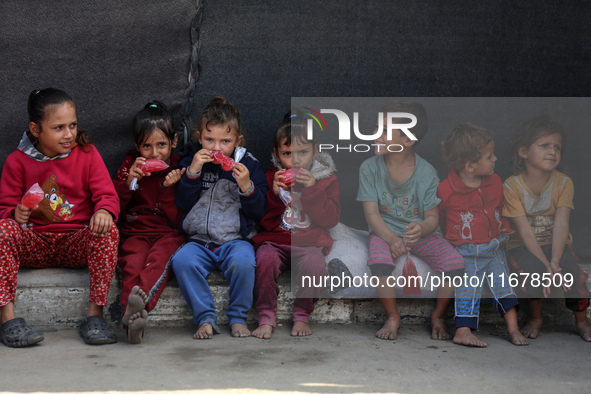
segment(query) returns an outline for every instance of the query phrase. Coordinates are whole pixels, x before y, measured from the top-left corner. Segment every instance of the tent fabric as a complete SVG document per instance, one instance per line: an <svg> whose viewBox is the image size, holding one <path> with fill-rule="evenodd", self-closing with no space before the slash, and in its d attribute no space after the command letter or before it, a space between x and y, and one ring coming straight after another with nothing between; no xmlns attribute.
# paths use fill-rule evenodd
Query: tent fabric
<svg viewBox="0 0 591 394"><path fill-rule="evenodd" d="M191 51L190 28L198 4L194 1L174 1L150 0L138 2L105 1L89 2L62 0L49 2L26 0L3 0L0 4L0 71L1 150L0 163L15 149L22 133L29 124L26 108L28 95L32 90L55 86L71 94L77 104L79 127L89 133L113 174L123 160L128 149L132 148L131 129L133 116L149 101L156 99L165 103L178 113L187 87Z"/></svg>

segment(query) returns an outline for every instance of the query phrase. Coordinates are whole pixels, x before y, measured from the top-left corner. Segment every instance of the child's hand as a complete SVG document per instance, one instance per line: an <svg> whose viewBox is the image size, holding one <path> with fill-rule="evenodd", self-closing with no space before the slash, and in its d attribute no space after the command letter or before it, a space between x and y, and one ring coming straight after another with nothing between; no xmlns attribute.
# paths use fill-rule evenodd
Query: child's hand
<svg viewBox="0 0 591 394"><path fill-rule="evenodd" d="M163 183L163 187L168 187L173 185L180 181L180 180L182 176L186 171L186 169L187 168L177 169L171 171L167 174Z"/></svg>
<svg viewBox="0 0 591 394"><path fill-rule="evenodd" d="M389 242L390 250L391 254L395 261L398 257L399 257L409 252L409 250L405 244L404 239L399 237L396 237L396 238Z"/></svg>
<svg viewBox="0 0 591 394"><path fill-rule="evenodd" d="M103 209L98 209L93 215L90 220L89 227L93 234L99 236L103 237L107 236L110 232L112 228L113 224L113 218L109 212Z"/></svg>
<svg viewBox="0 0 591 394"><path fill-rule="evenodd" d="M31 213L39 207L39 205L35 205L32 209L27 208L26 206L22 204L18 204L16 207L14 215L15 219L15 221L19 224L24 224L28 223L29 219Z"/></svg>
<svg viewBox="0 0 591 394"><path fill-rule="evenodd" d="M233 170L233 174L240 189L243 194L250 188L252 183L250 179L250 173L248 169L244 164L240 163L235 163Z"/></svg>
<svg viewBox="0 0 591 394"><path fill-rule="evenodd" d="M130 168L129 173L127 180L127 185L129 186L131 182L136 177L138 181L144 176L148 176L151 174L149 173L144 173L139 167L143 165L144 164L146 159L142 156L138 157Z"/></svg>
<svg viewBox="0 0 591 394"><path fill-rule="evenodd" d="M316 182L316 180L309 170L303 169L305 168L300 168L299 172L296 178L296 182L301 183L304 187L308 187L313 186Z"/></svg>
<svg viewBox="0 0 591 394"><path fill-rule="evenodd" d="M550 267L551 273L561 273L562 269L558 261L550 261Z"/></svg>
<svg viewBox="0 0 591 394"><path fill-rule="evenodd" d="M560 266L560 262L552 260L550 263L551 277L554 275L561 275L562 269ZM562 286L565 291L568 291L572 288L566 285L566 281L563 276L561 283L564 285Z"/></svg>
<svg viewBox="0 0 591 394"><path fill-rule="evenodd" d="M410 222L406 227L407 231L404 236L405 241L406 239L406 244L409 248L413 246L420 240L422 233L422 227L420 223L418 222Z"/></svg>
<svg viewBox="0 0 591 394"><path fill-rule="evenodd" d="M194 155L191 164L187 170L192 174L196 174L200 172L204 164L208 162L212 162L215 160L211 156L211 152L206 149L201 149Z"/></svg>
<svg viewBox="0 0 591 394"><path fill-rule="evenodd" d="M542 285L542 290L544 298L548 298L550 296L551 290L550 286L546 286ZM548 264L546 267L547 272L550 276L551 279L553 274L552 271L552 270Z"/></svg>
<svg viewBox="0 0 591 394"><path fill-rule="evenodd" d="M287 169L282 169L277 171L274 175L273 184L273 193L276 195L280 194L279 193L279 188L287 189L288 187L285 183L286 180L284 175L283 174L286 170Z"/></svg>

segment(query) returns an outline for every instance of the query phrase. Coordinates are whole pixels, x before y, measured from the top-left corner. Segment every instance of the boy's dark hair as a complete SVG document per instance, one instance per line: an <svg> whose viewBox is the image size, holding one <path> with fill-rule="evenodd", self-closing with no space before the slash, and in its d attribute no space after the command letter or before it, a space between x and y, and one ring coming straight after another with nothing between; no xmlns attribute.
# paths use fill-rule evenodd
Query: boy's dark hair
<svg viewBox="0 0 591 394"><path fill-rule="evenodd" d="M311 143L312 145L316 145L314 139L307 139L307 123L304 112L297 108L292 108L285 115L275 134L274 141L274 150L278 151L282 141L285 140L284 145L289 147L293 138L297 138L301 142Z"/></svg>
<svg viewBox="0 0 591 394"><path fill-rule="evenodd" d="M414 142L413 148L421 141L428 131L427 113L423 105L416 101L400 99L396 99L387 103L380 108L379 111L385 114L389 112L405 112L413 114L417 119L417 124L410 130L418 140Z"/></svg>
<svg viewBox="0 0 591 394"><path fill-rule="evenodd" d="M467 162L477 162L482 157L482 151L489 143L493 141L493 133L479 126L469 123L463 123L455 126L442 143L443 155L443 161L456 172L462 170Z"/></svg>
<svg viewBox="0 0 591 394"><path fill-rule="evenodd" d="M233 129L236 131L238 137L243 136L241 116L237 108L227 100L219 95L211 99L206 107L202 112L199 118L198 127L195 134L199 134L203 128L208 129L210 125L228 125L227 133L231 133ZM244 145L244 140L243 138L240 145Z"/></svg>
<svg viewBox="0 0 591 394"><path fill-rule="evenodd" d="M525 122L518 127L512 135L507 146L507 154L509 158L508 164L512 170L514 175L518 175L526 169L524 159L519 156L519 147L528 147L535 143L538 138L548 135L557 134L561 135L562 147L561 151L564 155L567 140L565 132L560 124L547 115L540 115L530 120ZM566 172L562 159L556 169L562 172Z"/></svg>
<svg viewBox="0 0 591 394"><path fill-rule="evenodd" d="M176 133L173 126L173 118L166 105L159 101L154 100L146 104L143 109L136 114L133 121L133 139L137 147L140 147L151 135L156 129L162 131L168 140L172 143L174 140Z"/></svg>
<svg viewBox="0 0 591 394"><path fill-rule="evenodd" d="M34 89L29 95L27 105L27 109L29 116L29 121L37 124L41 130L41 123L44 121L48 114L48 107L63 104L71 104L76 109L75 103L72 97L64 91L54 88L46 88L41 90ZM79 129L76 138L76 144L82 148L93 143L89 141L87 134ZM26 133L30 141L34 144L39 140L27 129Z"/></svg>

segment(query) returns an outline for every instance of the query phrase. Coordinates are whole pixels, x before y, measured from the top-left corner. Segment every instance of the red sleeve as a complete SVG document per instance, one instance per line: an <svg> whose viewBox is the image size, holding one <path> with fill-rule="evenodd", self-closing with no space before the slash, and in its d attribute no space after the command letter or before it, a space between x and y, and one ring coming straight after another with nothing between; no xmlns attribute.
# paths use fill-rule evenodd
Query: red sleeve
<svg viewBox="0 0 591 394"><path fill-rule="evenodd" d="M0 218L5 219L10 218L14 219L14 211L17 205L19 204L22 197L28 188L26 184L25 174L23 166L21 162L15 158L17 151L8 157L4 164L0 180Z"/></svg>
<svg viewBox="0 0 591 394"><path fill-rule="evenodd" d="M267 171L266 176L267 182L269 186L269 189L267 193L267 211L263 218L260 221L261 226L267 231L271 231L276 228L279 223L279 219L286 208L282 201L274 193L272 189L273 183L274 175L277 170L274 166L270 166L272 167Z"/></svg>
<svg viewBox="0 0 591 394"><path fill-rule="evenodd" d="M105 164L96 147L91 146L90 165L88 184L88 188L90 192L92 201L94 205L94 212L96 212L100 209L104 209L111 213L115 221L117 221L120 211L120 204L118 196Z"/></svg>
<svg viewBox="0 0 591 394"><path fill-rule="evenodd" d="M335 227L338 223L340 219L340 202L338 182L336 176L333 174L328 178L317 181L315 185L303 189L301 200L304 211L313 223L319 226L327 229Z"/></svg>

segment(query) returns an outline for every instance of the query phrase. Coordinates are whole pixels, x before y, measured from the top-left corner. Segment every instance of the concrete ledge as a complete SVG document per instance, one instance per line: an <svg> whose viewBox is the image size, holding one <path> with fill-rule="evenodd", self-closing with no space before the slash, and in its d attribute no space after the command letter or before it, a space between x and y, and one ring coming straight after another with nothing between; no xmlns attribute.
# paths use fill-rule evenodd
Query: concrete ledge
<svg viewBox="0 0 591 394"><path fill-rule="evenodd" d="M24 318L32 325L45 329L73 328L79 324L86 314L89 294L88 269L68 269L54 268L33 270L21 269L19 273L15 310L18 316ZM323 298L316 305L316 309L310 321L314 323L339 323L343 324L384 321L385 316L379 299L343 299ZM192 311L185 301L175 280L171 280L164 291L157 306L150 314L150 324L159 327L178 327L192 324ZM433 306L433 300L417 299L398 299L398 306L405 324L424 324L428 322ZM564 307L564 298L555 298L545 301L543 312L546 324L563 325L571 325L574 321L572 313ZM227 324L226 310L228 285L221 272L214 272L208 277L219 316L219 324ZM291 288L289 273L285 273L280 278L281 291L278 302L278 322L289 322L294 298ZM119 287L114 279L109 295L109 310L105 312L106 317L114 326L120 324L121 309L118 302ZM484 324L505 324L492 304L482 304L480 322ZM248 324L257 324L256 311L250 310ZM525 319L527 306L523 301L519 319ZM581 264L586 273L591 271L591 264ZM453 312L451 307L449 311L449 324L453 324ZM591 276L586 283L591 287ZM591 309L586 313L591 317Z"/></svg>

